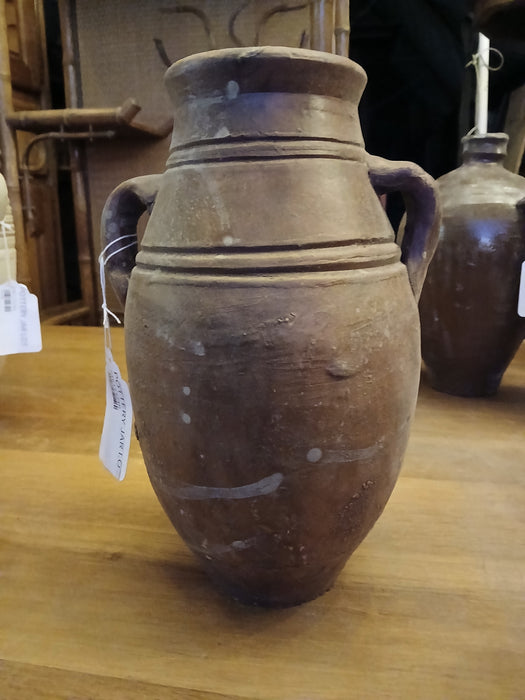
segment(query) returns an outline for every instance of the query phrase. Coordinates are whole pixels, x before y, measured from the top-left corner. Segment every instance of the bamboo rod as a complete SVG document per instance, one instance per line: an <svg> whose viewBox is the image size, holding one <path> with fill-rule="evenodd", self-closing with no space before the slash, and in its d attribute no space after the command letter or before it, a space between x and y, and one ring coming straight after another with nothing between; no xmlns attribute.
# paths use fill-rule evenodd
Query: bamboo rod
<svg viewBox="0 0 525 700"><path fill-rule="evenodd" d="M66 103L71 108L82 108L82 100L80 88L80 81L78 73L78 67L75 58L76 53L75 48L75 39L72 28L75 21L75 14L74 9L71 5L71 0L58 0L62 53L62 62Z"/></svg>
<svg viewBox="0 0 525 700"><path fill-rule="evenodd" d="M57 226L48 223L45 230L46 236L45 242L37 242L36 248L39 260L39 268L47 269L51 261L46 252L49 244L54 245L53 263L55 290L59 295L60 301L67 301L66 269L62 231L63 226L59 212L58 174L57 151L48 145L45 147L48 170L46 180L47 184L57 195L52 204ZM43 58L42 63L42 91L40 97L40 109L49 110L53 106L52 101L49 68L49 63L47 59L48 47L48 38L46 32L46 22L44 6L46 0L34 0L34 6L40 37L40 45ZM28 220L26 215L26 238L30 236ZM24 171L24 159L22 154L21 165ZM47 221L44 215L41 220ZM46 307L50 301L45 301ZM40 288L41 295L44 290ZM48 285L44 282L45 288Z"/></svg>
<svg viewBox="0 0 525 700"><path fill-rule="evenodd" d="M84 148L77 141L70 145L71 182L74 195L75 213L75 221L77 237L78 260L83 301L90 306L90 314L89 319L90 323L96 324L98 317L98 287L96 273L94 243L91 233L92 229L91 222L90 209L85 181L86 175L85 157Z"/></svg>
<svg viewBox="0 0 525 700"><path fill-rule="evenodd" d="M73 196L80 282L82 299L89 307L88 323L97 324L98 310L100 303L95 266L95 257L92 222L89 209L87 177L85 163L85 149L77 143L72 143L69 147L69 155L71 170L71 183ZM76 60L76 49L74 29L75 16L72 0L59 0L59 8L61 39L63 54L63 69L65 85L66 104L73 108L82 108L81 89Z"/></svg>
<svg viewBox="0 0 525 700"><path fill-rule="evenodd" d="M313 0L310 5L310 48L316 50L328 52L332 52L333 48L334 28L334 0Z"/></svg>
<svg viewBox="0 0 525 700"><path fill-rule="evenodd" d="M17 254L17 277L18 281L30 287L31 283L29 268L28 252L25 231L22 200L19 179L17 149L15 135L6 119L6 114L13 112L13 102L6 16L6 0L0 0L0 142L3 170L7 185L12 209L15 232L15 242Z"/></svg>
<svg viewBox="0 0 525 700"><path fill-rule="evenodd" d="M334 29L335 39L335 53L342 56L348 57L349 53L349 46L350 24L349 20L350 4L349 0L336 0L335 11L335 25Z"/></svg>
<svg viewBox="0 0 525 700"><path fill-rule="evenodd" d="M504 163L505 167L512 172L519 174L521 165L525 154L525 84L511 92L504 128L504 132L509 135L508 151Z"/></svg>
<svg viewBox="0 0 525 700"><path fill-rule="evenodd" d="M106 129L123 124L129 124L141 108L132 99L128 99L118 108L61 109L18 111L7 115L7 121L11 127L36 133L43 133L57 128L76 129L83 128Z"/></svg>

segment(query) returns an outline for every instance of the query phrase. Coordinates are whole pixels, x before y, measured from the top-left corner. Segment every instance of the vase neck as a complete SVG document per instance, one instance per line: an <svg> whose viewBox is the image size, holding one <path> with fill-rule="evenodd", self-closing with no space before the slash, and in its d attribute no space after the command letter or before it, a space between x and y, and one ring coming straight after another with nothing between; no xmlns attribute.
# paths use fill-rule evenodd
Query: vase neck
<svg viewBox="0 0 525 700"><path fill-rule="evenodd" d="M462 159L464 164L487 163L501 164L502 165L507 153L508 134L502 133L490 133L482 135L472 135L466 136L462 139L463 149Z"/></svg>
<svg viewBox="0 0 525 700"><path fill-rule="evenodd" d="M301 140L303 144L311 140L344 143L364 147L358 112L358 103L366 82L366 75L362 68L347 58L318 51L280 47L256 47L211 51L184 58L172 65L166 73L166 85L174 107L174 125L171 146L172 151L200 145L209 146L278 140Z"/></svg>

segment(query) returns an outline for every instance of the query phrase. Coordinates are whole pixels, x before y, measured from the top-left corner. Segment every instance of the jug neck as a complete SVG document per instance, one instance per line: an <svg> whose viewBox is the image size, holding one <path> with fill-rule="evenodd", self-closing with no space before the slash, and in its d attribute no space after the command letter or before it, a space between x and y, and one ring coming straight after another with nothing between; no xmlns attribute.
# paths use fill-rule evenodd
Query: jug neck
<svg viewBox="0 0 525 700"><path fill-rule="evenodd" d="M358 104L367 79L363 69L349 59L321 52L283 47L256 47L237 49L223 49L190 56L180 60L168 69L165 80L174 108L174 122L171 151L175 158L179 150L200 145L205 147L257 142L317 141L352 144L363 148L363 142L358 113Z"/></svg>
<svg viewBox="0 0 525 700"><path fill-rule="evenodd" d="M464 164L489 163L502 165L507 153L508 135L504 133L490 133L479 135L469 135L462 138L463 149L462 160Z"/></svg>

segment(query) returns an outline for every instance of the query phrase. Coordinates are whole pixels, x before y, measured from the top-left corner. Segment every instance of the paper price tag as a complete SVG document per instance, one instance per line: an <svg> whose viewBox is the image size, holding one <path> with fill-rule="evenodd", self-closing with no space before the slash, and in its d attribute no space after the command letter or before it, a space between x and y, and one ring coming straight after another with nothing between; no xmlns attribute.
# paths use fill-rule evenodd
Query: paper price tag
<svg viewBox="0 0 525 700"><path fill-rule="evenodd" d="M12 280L0 285L0 355L37 352L41 351L42 345L41 330L37 297L29 292L26 286Z"/></svg>
<svg viewBox="0 0 525 700"><path fill-rule="evenodd" d="M116 478L120 481L124 480L129 453L133 415L130 395L128 386L121 376L119 369L112 356L110 349L106 347L106 407L102 434L99 451L99 457L106 468Z"/></svg>
<svg viewBox="0 0 525 700"><path fill-rule="evenodd" d="M99 256L100 278L102 297L103 324L106 361L106 407L103 428L99 450L99 457L106 469L121 482L125 478L130 445L132 423L133 417L131 400L128 386L121 376L119 368L113 359L111 351L110 316L120 323L119 319L107 306L105 278L105 266L109 259L123 250L136 245L136 235L126 235L109 242ZM124 240L128 242L107 255L109 249Z"/></svg>
<svg viewBox="0 0 525 700"><path fill-rule="evenodd" d="M521 274L519 291L518 300L518 315L525 318L525 261L523 261L521 269Z"/></svg>

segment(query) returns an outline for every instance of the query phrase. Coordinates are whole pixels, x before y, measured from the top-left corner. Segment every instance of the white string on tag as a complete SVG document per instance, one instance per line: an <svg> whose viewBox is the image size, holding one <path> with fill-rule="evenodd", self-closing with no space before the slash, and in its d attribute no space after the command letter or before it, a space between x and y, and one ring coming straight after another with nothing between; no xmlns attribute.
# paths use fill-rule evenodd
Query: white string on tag
<svg viewBox="0 0 525 700"><path fill-rule="evenodd" d="M105 266L112 257L127 249L136 245L136 235L130 234L119 237L107 244L98 257L100 276L100 281L102 293L102 302L104 337L106 347L111 348L111 342L109 316L111 316L118 324L122 324L120 320L109 308L107 304L106 289ZM105 257L108 250L121 241L132 238L132 242L123 246L118 248Z"/></svg>
<svg viewBox="0 0 525 700"><path fill-rule="evenodd" d="M126 249L136 245L136 236L130 234L118 238L110 242L103 250L99 256L100 279L102 294L102 302L105 354L106 406L102 433L99 450L99 457L107 470L121 482L126 473L131 437L131 432L133 417L131 400L128 385L123 379L117 364L112 357L110 327L110 316L120 324L120 320L107 306L105 266L110 258ZM133 238L133 241L116 249L106 256L107 251L120 241Z"/></svg>

